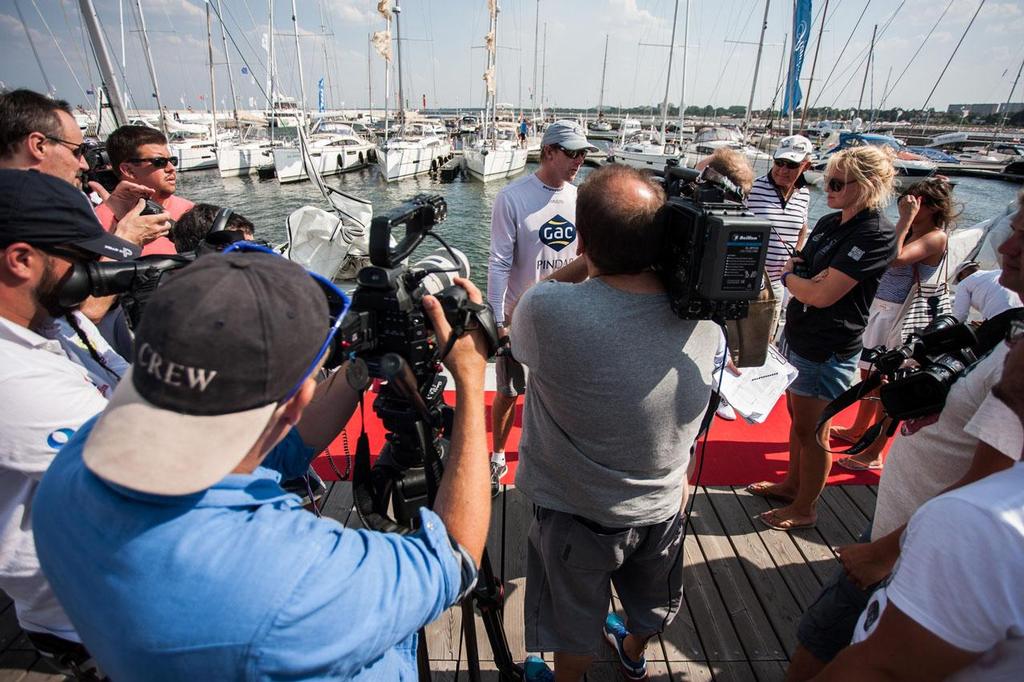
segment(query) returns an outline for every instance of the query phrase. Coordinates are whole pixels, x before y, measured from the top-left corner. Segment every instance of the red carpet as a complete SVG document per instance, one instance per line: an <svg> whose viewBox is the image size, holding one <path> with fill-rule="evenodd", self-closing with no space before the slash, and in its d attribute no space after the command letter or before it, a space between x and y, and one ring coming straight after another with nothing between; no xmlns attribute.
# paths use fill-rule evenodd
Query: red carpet
<svg viewBox="0 0 1024 682"><path fill-rule="evenodd" d="M780 400L766 422L758 425L750 425L740 419L730 422L715 418L707 442L707 451L699 476L699 484L715 486L742 485L762 480L778 481L784 477L788 460L788 441L789 421L784 400ZM354 456L357 439L360 433L361 421L358 411L343 433L332 443L327 452L314 459L313 465L319 475L326 480L352 477L346 452ZM827 484L878 484L880 471L854 472L833 465ZM514 427L506 447L509 471L503 482L513 483L518 457L522 401L520 400ZM371 399L367 396L366 413L371 452L377 453L384 444L384 428L370 407ZM490 409L493 393L489 392L486 397L488 430L490 430ZM853 407L839 418L840 424L852 421ZM447 401L454 404L454 393L447 393ZM328 456L332 458L335 468L330 467ZM700 458L701 448L699 444L696 456Z"/></svg>

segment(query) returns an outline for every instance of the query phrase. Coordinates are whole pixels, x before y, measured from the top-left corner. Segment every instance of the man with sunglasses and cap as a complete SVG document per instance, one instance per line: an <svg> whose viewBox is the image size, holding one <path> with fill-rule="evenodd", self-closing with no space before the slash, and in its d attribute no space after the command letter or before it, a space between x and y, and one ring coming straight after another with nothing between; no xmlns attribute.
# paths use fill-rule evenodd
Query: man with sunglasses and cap
<svg viewBox="0 0 1024 682"><path fill-rule="evenodd" d="M59 290L75 264L104 257L123 261L138 256L139 248L101 229L85 196L63 179L42 172L0 169L0 405L0 587L13 599L19 623L35 647L67 674L85 673L90 658L44 577L36 557L31 526L35 495L40 479L61 447L81 425L103 409L128 364L105 343L95 326L80 312L63 308L59 302Z"/></svg>
<svg viewBox="0 0 1024 682"><path fill-rule="evenodd" d="M540 168L534 173L507 185L495 198L492 213L487 299L493 310L503 339L508 339L508 329L516 303L526 290L536 282L549 276L575 259L577 250L575 219L576 186L572 184L588 153L599 150L588 141L581 125L570 120L558 120L548 126L542 138ZM513 423L517 398L525 392L525 369L514 359L514 350L506 342L496 362L497 389L492 408L493 447L492 454L492 493L497 494L501 478L507 471L504 448ZM576 282L586 278L586 268L580 268Z"/></svg>
<svg viewBox="0 0 1024 682"><path fill-rule="evenodd" d="M174 222L194 206L193 202L175 195L178 159L169 150L166 137L158 130L143 126L122 126L113 132L106 141L107 151L112 168L119 179L139 187L141 192L150 192L149 199L161 206ZM101 223L108 229L130 211L142 211L142 203L125 201L114 202L109 200L96 210ZM162 236L144 246L143 255L176 253L173 243L166 236Z"/></svg>
<svg viewBox="0 0 1024 682"><path fill-rule="evenodd" d="M807 235L810 194L803 174L810 166L813 146L809 139L800 135L792 135L781 140L773 156L773 165L767 174L755 180L747 198L747 206L751 212L769 221L772 225L765 265L771 282L776 303L775 323L772 332L772 338L784 322L785 309L783 302L786 293L781 281L785 263L793 253L801 248Z"/></svg>
<svg viewBox="0 0 1024 682"><path fill-rule="evenodd" d="M405 535L350 529L302 510L300 499L281 490L279 479L300 473L335 438L356 407L357 395L347 384L345 365L317 384L314 378L334 345L343 297L332 284L274 253L243 243L197 260L156 290L136 337L134 363L101 415L75 433L39 485L34 526L39 556L58 597L102 668L115 680L353 679L416 680L416 632L472 588L488 530L490 505L483 394L486 342L479 330L460 337L442 360L455 379L457 402L451 447L433 510L420 509L418 531ZM438 301L427 295L423 304L442 348L452 333ZM467 280L457 279L476 304L481 293Z"/></svg>

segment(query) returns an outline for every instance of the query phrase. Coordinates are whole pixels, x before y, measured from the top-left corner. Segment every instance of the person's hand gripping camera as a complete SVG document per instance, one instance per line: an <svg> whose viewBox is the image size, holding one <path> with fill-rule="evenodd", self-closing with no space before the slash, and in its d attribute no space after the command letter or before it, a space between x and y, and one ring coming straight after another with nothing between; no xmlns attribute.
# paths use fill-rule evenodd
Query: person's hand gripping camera
<svg viewBox="0 0 1024 682"><path fill-rule="evenodd" d="M464 382L482 381L489 351L489 345L485 331L478 327L458 337L447 354L440 359L452 375L457 386L463 386ZM434 295L425 295L422 300L423 307L429 318L437 337L438 346L444 348L449 344L453 331L440 301ZM479 289L468 279L458 277L453 280L466 291L471 302L475 304L482 304L483 300Z"/></svg>

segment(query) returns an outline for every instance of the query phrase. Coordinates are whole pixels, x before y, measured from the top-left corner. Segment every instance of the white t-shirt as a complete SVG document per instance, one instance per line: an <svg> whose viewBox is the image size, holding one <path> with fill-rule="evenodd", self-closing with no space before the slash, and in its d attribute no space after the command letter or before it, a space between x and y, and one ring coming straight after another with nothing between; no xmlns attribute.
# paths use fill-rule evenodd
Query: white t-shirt
<svg viewBox="0 0 1024 682"><path fill-rule="evenodd" d="M865 639L873 632L887 604L891 603L915 622L952 646L983 655L976 661L947 679L954 681L979 680L1016 682L1024 678L1024 465L1017 465L931 500L914 514L902 539L900 558L888 583L874 592L854 631L853 644Z"/></svg>
<svg viewBox="0 0 1024 682"><path fill-rule="evenodd" d="M36 554L31 528L32 500L39 482L58 450L84 422L103 410L117 380L96 363L65 321L54 322L37 333L0 317L0 422L0 586L14 601L19 622L27 630L50 633L73 641L78 638L41 572ZM121 375L127 365L103 340L95 326L83 316L77 314L78 323L110 366Z"/></svg>
<svg viewBox="0 0 1024 682"><path fill-rule="evenodd" d="M987 320L1007 310L1023 306L1018 294L1002 286L998 281L1002 270L976 271L958 284L952 310L953 314L961 321L966 321L972 307L978 310L982 320Z"/></svg>
<svg viewBox="0 0 1024 682"><path fill-rule="evenodd" d="M920 506L960 479L967 471L972 461L977 442L981 440L1015 461L1020 460L1022 432L1019 420L996 398L990 398L990 390L1000 377L1008 347L1002 341L988 356L977 363L968 374L955 382L950 390L944 408L935 422L919 429L910 436L898 435L891 445L879 486L871 538L876 540L903 526Z"/></svg>
<svg viewBox="0 0 1024 682"><path fill-rule="evenodd" d="M544 185L534 173L505 186L496 196L492 213L487 299L494 311L497 323L509 322L516 303L525 291L537 281L576 259L576 204L577 188L569 182L557 189Z"/></svg>

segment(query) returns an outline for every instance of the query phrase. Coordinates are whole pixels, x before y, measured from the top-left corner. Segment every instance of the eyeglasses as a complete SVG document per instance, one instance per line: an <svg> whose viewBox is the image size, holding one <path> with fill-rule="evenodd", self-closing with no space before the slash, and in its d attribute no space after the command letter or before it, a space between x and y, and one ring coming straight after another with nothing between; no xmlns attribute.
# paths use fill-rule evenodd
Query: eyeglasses
<svg viewBox="0 0 1024 682"><path fill-rule="evenodd" d="M779 159L774 159L774 165L777 167L784 167L788 169L796 169L803 165L799 162L795 162L787 159L777 158Z"/></svg>
<svg viewBox="0 0 1024 682"><path fill-rule="evenodd" d="M169 163L174 166L177 166L179 160L177 156L171 156L169 157L137 158L130 159L126 160L131 163L148 163L158 169L162 169Z"/></svg>
<svg viewBox="0 0 1024 682"><path fill-rule="evenodd" d="M555 145L559 150L569 158L573 160L583 157L584 159L588 151L586 149L574 150L569 150L559 145Z"/></svg>
<svg viewBox="0 0 1024 682"><path fill-rule="evenodd" d="M836 193L842 192L849 183L846 181L840 180L837 178L828 178L827 181L827 187L829 191Z"/></svg>
<svg viewBox="0 0 1024 682"><path fill-rule="evenodd" d="M76 159L80 159L87 150L88 146L85 142L80 143L76 143L65 140L55 136L45 135L45 139L67 146Z"/></svg>
<svg viewBox="0 0 1024 682"><path fill-rule="evenodd" d="M307 369L296 384L279 403L285 403L297 394L306 380L316 369L322 360L327 356L334 339L351 304L349 297L330 280L315 272L307 270L307 272L321 288L327 300L332 323L320 348ZM250 252L265 253L284 258L282 254L268 247L245 241L232 243L221 253L242 252Z"/></svg>

